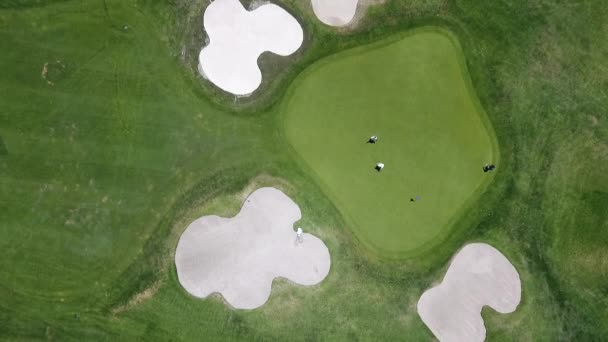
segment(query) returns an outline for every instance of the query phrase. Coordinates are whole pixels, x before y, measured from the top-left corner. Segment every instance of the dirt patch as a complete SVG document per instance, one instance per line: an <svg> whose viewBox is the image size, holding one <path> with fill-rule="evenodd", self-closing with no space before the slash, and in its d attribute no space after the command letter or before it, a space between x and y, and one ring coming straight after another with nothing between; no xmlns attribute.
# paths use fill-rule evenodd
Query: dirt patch
<svg viewBox="0 0 608 342"><path fill-rule="evenodd" d="M599 124L599 120L597 116L591 115L589 118L591 122L592 127L593 126L597 126Z"/></svg>
<svg viewBox="0 0 608 342"><path fill-rule="evenodd" d="M53 86L64 76L66 69L66 65L59 60L52 62L48 62L44 63L42 69L41 73L41 77L46 81L48 85Z"/></svg>
<svg viewBox="0 0 608 342"><path fill-rule="evenodd" d="M111 311L113 315L116 315L129 310L135 306L136 306L147 300L155 295L161 286L162 284L161 280L158 280L149 287L142 291L134 295L126 304L113 308Z"/></svg>

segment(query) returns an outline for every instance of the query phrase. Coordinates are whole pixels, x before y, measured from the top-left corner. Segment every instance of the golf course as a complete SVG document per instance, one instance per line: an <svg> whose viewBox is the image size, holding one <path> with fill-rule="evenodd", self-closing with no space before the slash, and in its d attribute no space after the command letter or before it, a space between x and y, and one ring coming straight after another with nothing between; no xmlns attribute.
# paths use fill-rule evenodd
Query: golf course
<svg viewBox="0 0 608 342"><path fill-rule="evenodd" d="M448 33L426 29L416 31L403 38L394 38L335 55L315 64L294 82L284 109L286 136L298 154L307 162L362 242L385 256L411 255L449 232L449 226L476 198L493 177L482 172L483 164L498 161L498 151L493 134L471 88L459 47ZM372 166L381 161L388 165L381 175L376 173ZM374 146L369 145L365 139L373 133L382 139Z"/></svg>
<svg viewBox="0 0 608 342"><path fill-rule="evenodd" d="M450 341L462 338L480 341L603 341L608 335L608 9L603 1L451 0L312 0L171 0L4 0L0 6L0 341Z"/></svg>

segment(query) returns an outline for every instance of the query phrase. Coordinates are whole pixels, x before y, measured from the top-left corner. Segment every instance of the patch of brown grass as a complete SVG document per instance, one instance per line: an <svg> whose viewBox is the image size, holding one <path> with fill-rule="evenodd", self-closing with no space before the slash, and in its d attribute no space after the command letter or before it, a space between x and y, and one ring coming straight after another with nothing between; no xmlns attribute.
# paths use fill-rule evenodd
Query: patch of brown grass
<svg viewBox="0 0 608 342"><path fill-rule="evenodd" d="M147 300L154 296L158 292L163 282L159 279L149 287L140 292L135 294L126 304L116 307L111 310L113 316L129 310Z"/></svg>
<svg viewBox="0 0 608 342"><path fill-rule="evenodd" d="M45 64L44 62L43 68L41 73L41 77L50 85L53 86L54 84L53 82L47 79L48 73L48 62L46 62Z"/></svg>
<svg viewBox="0 0 608 342"><path fill-rule="evenodd" d="M597 116L591 115L589 118L591 122L592 126L597 126L599 124L599 120Z"/></svg>

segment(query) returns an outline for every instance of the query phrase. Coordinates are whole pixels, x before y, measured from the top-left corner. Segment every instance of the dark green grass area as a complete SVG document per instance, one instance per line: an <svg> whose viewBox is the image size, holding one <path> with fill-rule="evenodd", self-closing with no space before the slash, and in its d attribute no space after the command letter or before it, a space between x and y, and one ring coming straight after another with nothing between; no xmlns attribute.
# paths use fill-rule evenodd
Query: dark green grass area
<svg viewBox="0 0 608 342"><path fill-rule="evenodd" d="M480 112L475 95L468 86L468 74L461 67L461 52L449 34L438 30L426 29L413 32L404 38L398 37L336 55L315 64L301 77L296 80L290 90L284 107L286 138L316 174L360 240L382 255L394 257L419 254L449 233L450 226L468 207L491 180L492 174L482 172L483 164L499 162L493 134L484 127L485 113ZM385 162L385 169L380 174L373 169L377 162ZM366 139L376 134L381 138L377 144L368 144Z"/></svg>
<svg viewBox="0 0 608 342"><path fill-rule="evenodd" d="M523 283L522 303L516 312L506 316L484 309L489 341L602 341L608 334L607 246L606 197L608 190L608 40L608 9L603 1L535 2L520 0L483 1L387 0L384 5L372 7L357 29L336 30L323 26L313 17L308 0L278 0L304 23L307 34L307 48L278 68L267 58L265 71L277 77L260 97L237 101L211 89L192 72L190 55L203 45L190 25L198 25L204 0L6 1L0 5L0 134L9 153L0 158L0 340L409 340L429 340L433 338L414 311L419 294L442 278L450 257L468 241L485 241L500 249L518 269ZM474 88L494 128L500 148L500 167L489 187L452 227L441 245L422 255L397 262L376 258L352 236L348 224L312 174L298 162L284 137L279 104L293 79L315 61L344 49L372 43L419 26L437 25L454 33L460 43ZM234 214L241 205L238 194L259 174L269 175L261 184L282 187L303 209L302 225L325 241L332 255L332 270L322 285L306 289L277 280L268 305L253 311L231 311L217 299L199 300L190 297L178 285L172 260L177 237L192 219L221 209ZM66 67L51 69L52 85L41 76L44 64L59 61Z"/></svg>
<svg viewBox="0 0 608 342"><path fill-rule="evenodd" d="M217 110L201 99L176 62L167 56L167 48L158 37L151 19L136 11L133 3L109 2L106 9L101 2L64 2L27 11L0 11L0 48L4 51L0 63L4 72L0 84L0 122L3 139L11 153L0 160L0 229L2 256L0 260L1 332L12 333L16 327L26 336L44 333L44 329L28 321L60 320L78 313L98 310L137 290L136 283L149 281L151 274L132 265L144 249L145 244L156 232L161 218L180 195L201 179L238 164L255 162L256 151L270 145L263 141L264 120L237 119ZM66 73L49 84L41 75L44 65L58 60L66 65ZM255 168L245 168L225 183L238 183L238 179L255 176ZM126 21L130 26L128 33L121 29ZM222 137L238 136L237 141ZM34 299L39 305L26 305Z"/></svg>
<svg viewBox="0 0 608 342"><path fill-rule="evenodd" d="M4 143L2 139L2 137L0 137L0 155L4 155L8 154L8 151L5 144Z"/></svg>

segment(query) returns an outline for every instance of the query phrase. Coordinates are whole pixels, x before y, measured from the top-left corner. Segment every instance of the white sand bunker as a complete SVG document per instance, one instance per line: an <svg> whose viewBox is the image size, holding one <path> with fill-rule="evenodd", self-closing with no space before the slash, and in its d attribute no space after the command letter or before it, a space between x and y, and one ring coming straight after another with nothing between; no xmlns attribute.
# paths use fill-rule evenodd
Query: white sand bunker
<svg viewBox="0 0 608 342"><path fill-rule="evenodd" d="M249 13L238 0L215 0L207 8L204 15L204 26L211 42L199 53L199 71L212 82L223 90L238 95L248 95L258 88L262 80L262 75L256 61L263 52L269 51L282 56L286 56L295 52L301 45L303 41L303 31L296 19L280 7L273 4L262 5Z"/></svg>
<svg viewBox="0 0 608 342"><path fill-rule="evenodd" d="M179 240L176 253L176 263L178 278L182 286L194 296L204 298L215 292L219 292L231 306L241 309L253 309L262 305L269 299L273 278L282 277L302 285L314 285L320 283L328 274L330 267L330 256L327 248L321 240L311 234L303 234L300 241L292 225L301 218L300 209L292 200L279 190L272 188L262 188L257 190L248 197L239 213L234 218L223 218L216 216L206 216L198 219L189 225Z"/></svg>
<svg viewBox="0 0 608 342"><path fill-rule="evenodd" d="M440 341L485 341L486 331L481 314L482 307L486 305L501 313L511 313L516 309L520 301L521 293L520 279L516 270L506 257L490 245L479 243L466 245L454 258L441 284L426 291L418 301L418 313L423 321Z"/></svg>
<svg viewBox="0 0 608 342"><path fill-rule="evenodd" d="M359 0L312 0L313 11L320 21L331 26L344 26L350 23L354 18Z"/></svg>

